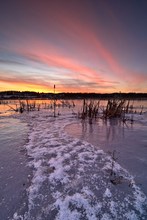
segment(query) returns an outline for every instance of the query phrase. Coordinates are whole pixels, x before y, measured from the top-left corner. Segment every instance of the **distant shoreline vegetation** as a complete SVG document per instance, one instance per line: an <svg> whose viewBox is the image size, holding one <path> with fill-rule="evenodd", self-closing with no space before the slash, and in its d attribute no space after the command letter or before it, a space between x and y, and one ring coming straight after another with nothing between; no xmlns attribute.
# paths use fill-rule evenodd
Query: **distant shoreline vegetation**
<svg viewBox="0 0 147 220"><path fill-rule="evenodd" d="M121 92L117 93L55 93L57 94L51 93L43 93L26 91L22 92L18 91L3 91L1 92L0 93L0 98L1 100L6 99L111 99L115 98L122 99L135 99L147 100L147 93L119 93Z"/></svg>

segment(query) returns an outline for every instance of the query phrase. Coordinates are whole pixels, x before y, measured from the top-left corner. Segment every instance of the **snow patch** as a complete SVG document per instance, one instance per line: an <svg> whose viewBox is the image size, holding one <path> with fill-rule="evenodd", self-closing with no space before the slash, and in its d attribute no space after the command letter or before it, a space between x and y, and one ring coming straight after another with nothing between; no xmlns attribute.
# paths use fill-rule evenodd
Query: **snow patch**
<svg viewBox="0 0 147 220"><path fill-rule="evenodd" d="M132 187L127 184L113 185L110 180L110 172L112 168L112 158L101 150L86 142L69 136L64 130L65 126L74 122L77 120L72 114L67 113L64 109L62 114L58 118L49 117L48 111L35 112L31 112L22 120L26 120L30 126L29 141L26 147L29 157L32 158L29 165L32 166L33 172L33 176L30 187L28 189L28 196L29 208L24 217L19 216L15 212L13 219L32 220L42 219L71 220L76 220L80 219L89 220L95 220L99 219L103 220L120 219L143 219L147 218L147 198L135 184L131 175L117 163L113 161L114 162L113 167L114 171L118 176L122 176L125 180L132 181Z"/></svg>

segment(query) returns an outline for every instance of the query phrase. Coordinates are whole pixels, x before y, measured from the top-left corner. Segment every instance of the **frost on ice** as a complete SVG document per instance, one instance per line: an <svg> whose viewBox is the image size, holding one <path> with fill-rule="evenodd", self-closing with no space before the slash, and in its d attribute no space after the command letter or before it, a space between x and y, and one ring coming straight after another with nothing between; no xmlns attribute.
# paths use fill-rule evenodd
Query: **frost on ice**
<svg viewBox="0 0 147 220"><path fill-rule="evenodd" d="M128 172L115 162L114 166L116 177L120 177L124 179L121 184L113 184L110 180L110 173L112 161L111 157L96 147L84 141L72 137L65 133L64 128L67 125L75 121L77 119L72 114L62 113L58 118L49 117L49 113L45 110L41 112L30 113L25 118L30 126L29 141L26 146L28 154L32 159L29 164L33 169L33 176L30 187L28 189L28 198L29 206L27 211L24 216L19 216L19 213L15 213L13 219L36 220L45 220L49 219L66 220L76 220L80 219L87 220L95 220L99 219L103 220L120 219L147 219L147 204L146 197L141 191L139 187L135 185L132 178Z"/></svg>

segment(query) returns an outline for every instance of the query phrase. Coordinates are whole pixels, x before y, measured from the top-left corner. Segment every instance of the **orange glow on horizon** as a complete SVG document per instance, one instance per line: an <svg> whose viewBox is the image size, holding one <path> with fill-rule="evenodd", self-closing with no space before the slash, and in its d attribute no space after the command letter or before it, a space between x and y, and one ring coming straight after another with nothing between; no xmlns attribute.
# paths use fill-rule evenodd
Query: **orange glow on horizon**
<svg viewBox="0 0 147 220"><path fill-rule="evenodd" d="M22 82L15 82L11 83L7 82L2 82L0 79L0 85L1 83L0 90L1 91L28 91L41 92L50 93L50 92L52 93L53 92L53 88L48 88L44 86L32 84L29 84L29 85Z"/></svg>
<svg viewBox="0 0 147 220"><path fill-rule="evenodd" d="M14 83L12 84L4 82L0 82L1 84L0 91L29 91L42 93L54 93L54 85L51 87L42 86L33 84L29 84L19 83ZM71 88L69 87L65 87L61 85L56 85L56 87L55 92L58 93L92 93L112 93L114 92L114 90L107 88L109 89L101 89L95 90L92 88L88 88L86 89L81 87L77 89L77 87L76 86ZM123 92L132 92L129 88L128 89L122 90L120 91ZM119 92L117 91L115 91L115 92Z"/></svg>

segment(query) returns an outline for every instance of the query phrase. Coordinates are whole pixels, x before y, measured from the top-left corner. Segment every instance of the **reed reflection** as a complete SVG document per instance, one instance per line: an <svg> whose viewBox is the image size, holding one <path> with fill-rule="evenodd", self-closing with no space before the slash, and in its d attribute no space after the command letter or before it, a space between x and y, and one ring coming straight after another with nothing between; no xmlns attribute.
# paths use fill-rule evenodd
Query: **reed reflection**
<svg viewBox="0 0 147 220"><path fill-rule="evenodd" d="M111 145L115 142L117 141L117 142L121 140L122 141L125 137L125 133L128 131L126 130L132 128L126 124L125 124L119 119L110 119L106 120L98 119L94 121L93 122L92 124L87 121L83 120L81 123L81 136L82 138L86 138L89 142L89 139L95 142L106 143L107 145Z"/></svg>

